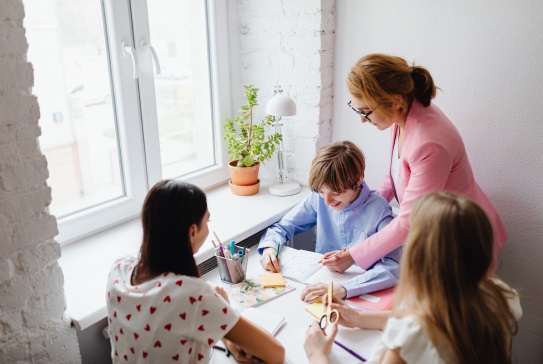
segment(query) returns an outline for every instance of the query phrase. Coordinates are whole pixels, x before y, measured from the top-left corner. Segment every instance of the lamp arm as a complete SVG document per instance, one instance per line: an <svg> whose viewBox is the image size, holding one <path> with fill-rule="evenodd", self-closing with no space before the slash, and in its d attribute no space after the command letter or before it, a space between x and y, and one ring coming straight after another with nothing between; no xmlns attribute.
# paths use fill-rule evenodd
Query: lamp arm
<svg viewBox="0 0 543 364"><path fill-rule="evenodd" d="M285 178L283 144L282 137L281 140L278 146L277 151L277 180L281 183L283 183ZM278 117L275 121L275 132L280 134L281 136L281 117Z"/></svg>

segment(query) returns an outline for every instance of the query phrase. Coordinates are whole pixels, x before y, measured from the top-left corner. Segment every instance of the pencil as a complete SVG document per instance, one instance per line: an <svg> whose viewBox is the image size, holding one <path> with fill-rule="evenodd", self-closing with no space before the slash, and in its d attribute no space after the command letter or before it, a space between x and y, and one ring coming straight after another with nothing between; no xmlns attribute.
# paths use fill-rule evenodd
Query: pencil
<svg viewBox="0 0 543 364"><path fill-rule="evenodd" d="M342 344L339 342L335 340L334 339L334 343L341 347L342 348L350 354L358 359L363 362L367 361L366 360L366 359L359 355L355 352Z"/></svg>
<svg viewBox="0 0 543 364"><path fill-rule="evenodd" d="M212 240L211 241L215 248L217 248L217 247L216 243Z"/></svg>
<svg viewBox="0 0 543 364"><path fill-rule="evenodd" d="M342 252L345 252L346 250L345 248L331 255L326 258L321 259L316 263L321 263L322 261L326 259L326 260L329 259Z"/></svg>
<svg viewBox="0 0 543 364"><path fill-rule="evenodd" d="M219 243L219 244L223 244L222 243L215 231L213 231L213 233L215 237Z"/></svg>

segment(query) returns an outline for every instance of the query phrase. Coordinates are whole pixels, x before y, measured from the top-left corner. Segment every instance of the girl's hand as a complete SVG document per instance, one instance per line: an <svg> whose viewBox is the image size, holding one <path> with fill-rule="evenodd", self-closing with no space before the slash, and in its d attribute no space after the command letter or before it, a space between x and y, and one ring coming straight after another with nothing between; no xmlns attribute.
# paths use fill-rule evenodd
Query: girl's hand
<svg viewBox="0 0 543 364"><path fill-rule="evenodd" d="M311 303L320 301L322 299L325 304L324 298L327 294L328 289L328 285L319 283L317 284L309 285L304 288L301 294L301 300ZM341 300L345 297L347 292L344 287L334 282L333 287L333 292L334 300Z"/></svg>
<svg viewBox="0 0 543 364"><path fill-rule="evenodd" d="M280 271L280 265L278 260L276 256L277 252L275 248L271 247L264 249L263 253L260 260L261 265L267 270L271 271L276 273Z"/></svg>
<svg viewBox="0 0 543 364"><path fill-rule="evenodd" d="M343 326L350 327L359 327L360 313L356 310L349 306L343 301L334 299L331 305L331 309L336 309L339 313L339 319L338 323Z"/></svg>
<svg viewBox="0 0 543 364"><path fill-rule="evenodd" d="M228 296L228 295L225 290L221 287L209 281L207 283L212 287L214 291L218 294L229 303L230 303Z"/></svg>
<svg viewBox="0 0 543 364"><path fill-rule="evenodd" d="M341 273L345 272L349 267L355 263L353 259L350 254L349 250L344 251L334 251L324 254L322 261L321 260L322 265L333 271Z"/></svg>
<svg viewBox="0 0 543 364"><path fill-rule="evenodd" d="M330 324L329 326L331 329L328 336L325 335L318 322L314 321L309 329L307 330L306 337L304 344L304 349L311 364L328 363L328 360L335 337L338 331L337 324Z"/></svg>
<svg viewBox="0 0 543 364"><path fill-rule="evenodd" d="M260 360L252 355L248 353L245 352L242 348L230 341L224 338L222 340L227 348L230 352L233 357L239 362L252 363L260 362Z"/></svg>

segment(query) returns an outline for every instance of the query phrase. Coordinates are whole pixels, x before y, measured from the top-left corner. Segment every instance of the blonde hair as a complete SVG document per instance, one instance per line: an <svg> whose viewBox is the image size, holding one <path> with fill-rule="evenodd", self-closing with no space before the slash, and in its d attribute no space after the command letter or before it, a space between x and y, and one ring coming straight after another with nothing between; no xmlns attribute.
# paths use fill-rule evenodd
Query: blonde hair
<svg viewBox="0 0 543 364"><path fill-rule="evenodd" d="M506 299L507 291L499 287L486 275L493 258L493 231L489 220L483 210L470 199L445 192L430 194L420 198L414 206L411 213L411 225L402 262L400 281L395 298L394 315L401 316L408 314L415 315L421 323L435 347L446 347L459 363L511 363L511 340L517 326Z"/></svg>
<svg viewBox="0 0 543 364"><path fill-rule="evenodd" d="M322 147L318 152L312 162L308 184L312 191L318 192L321 187L325 186L334 192L339 193L343 192L347 190L352 190L358 186L360 179L364 177L365 167L365 158L362 152L356 145L349 141L342 141Z"/></svg>
<svg viewBox="0 0 543 364"><path fill-rule="evenodd" d="M370 54L361 58L351 70L346 81L349 91L355 98L364 100L370 109L374 110L382 107L385 114L389 114L391 107L395 103L400 105L402 113L407 114L414 97L424 106L429 106L436 93L436 87L428 70L420 66L409 66L403 58L382 54ZM401 96L400 100L395 96Z"/></svg>

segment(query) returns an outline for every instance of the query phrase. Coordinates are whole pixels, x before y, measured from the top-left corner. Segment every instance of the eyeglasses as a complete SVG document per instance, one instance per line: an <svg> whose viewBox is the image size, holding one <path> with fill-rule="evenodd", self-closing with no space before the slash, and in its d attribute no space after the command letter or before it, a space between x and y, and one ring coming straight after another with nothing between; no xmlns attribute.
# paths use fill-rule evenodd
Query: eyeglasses
<svg viewBox="0 0 543 364"><path fill-rule="evenodd" d="M329 323L333 324L337 322L339 319L339 312L335 309L331 309L332 296L333 292L333 281L331 281L328 286L328 292L326 312L321 318L319 324L320 328L324 331L328 324Z"/></svg>
<svg viewBox="0 0 543 364"><path fill-rule="evenodd" d="M372 121L369 119L369 115L373 112L373 110L368 112L367 114L364 113L357 109L351 105L352 101L349 101L348 104L349 107L357 114L362 117L366 120L370 122Z"/></svg>

